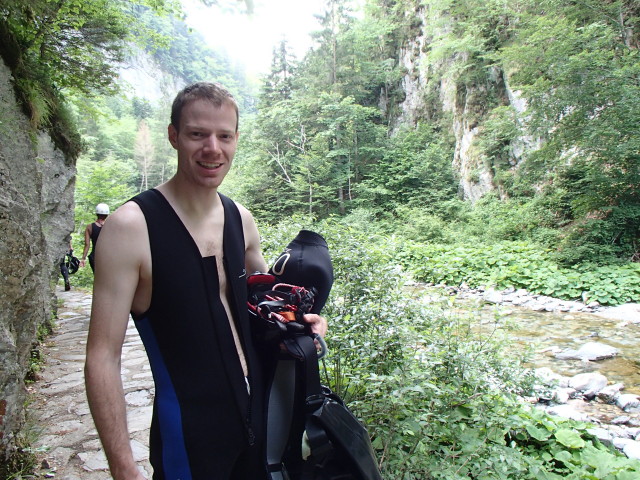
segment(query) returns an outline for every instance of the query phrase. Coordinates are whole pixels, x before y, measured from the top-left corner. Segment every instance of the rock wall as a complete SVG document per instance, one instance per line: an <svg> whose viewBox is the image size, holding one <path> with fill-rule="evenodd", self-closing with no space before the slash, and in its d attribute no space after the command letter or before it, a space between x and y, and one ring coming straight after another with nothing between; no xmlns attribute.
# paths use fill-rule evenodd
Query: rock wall
<svg viewBox="0 0 640 480"><path fill-rule="evenodd" d="M450 126L455 138L455 152L451 163L459 179L459 190L463 199L475 202L488 192L496 189L492 168L479 150L477 140L482 134L482 121L488 112L486 97L501 98L505 105L513 106L520 113L527 107L516 91L511 91L504 73L498 68L494 68L490 71L486 82L481 85L458 84L454 78L446 75L441 79L438 71L466 61L465 52L456 53L452 58L444 59L434 65L426 61L430 51L431 40L426 27L432 22L436 22L443 30L448 28L447 23L433 17L426 7L420 7L414 14L422 27L413 29L413 35L400 51L399 61L405 72L402 84L404 99L400 105L400 115L395 124L415 124L420 121L431 121L437 113L451 118ZM539 140L526 137L515 141L512 146L509 162L512 167L517 167L523 154L527 149L539 147Z"/></svg>
<svg viewBox="0 0 640 480"><path fill-rule="evenodd" d="M34 131L15 97L10 70L0 58L0 330L0 459L15 448L16 435L23 423L26 395L24 380L29 368L32 347L36 341L38 328L50 320L56 304L54 287L59 275L59 261L68 247L69 235L73 228L75 166L53 143L46 133Z"/></svg>

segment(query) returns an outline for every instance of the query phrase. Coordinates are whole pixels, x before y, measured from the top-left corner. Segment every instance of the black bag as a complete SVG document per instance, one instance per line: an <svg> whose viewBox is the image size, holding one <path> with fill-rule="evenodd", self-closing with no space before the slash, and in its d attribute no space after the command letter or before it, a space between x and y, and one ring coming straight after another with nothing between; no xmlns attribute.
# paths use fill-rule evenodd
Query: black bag
<svg viewBox="0 0 640 480"><path fill-rule="evenodd" d="M73 256L72 252L71 251L66 254L66 260L65 262L69 273L72 274L76 273L78 270L80 265L80 261L77 257Z"/></svg>
<svg viewBox="0 0 640 480"><path fill-rule="evenodd" d="M307 336L295 339L300 348L301 361L305 364L302 370L306 370L305 381L306 411L305 430L303 436L309 448L310 452L303 452L304 458L301 480L383 480L381 476L367 430L345 405L341 399L327 387L320 384L316 348L312 338Z"/></svg>
<svg viewBox="0 0 640 480"><path fill-rule="evenodd" d="M305 432L311 452L306 461L310 465L306 468L308 472L304 478L323 480L328 479L336 480L341 479L348 480L381 479L367 430L348 409L340 398L324 386L323 391L321 405L308 415Z"/></svg>
<svg viewBox="0 0 640 480"><path fill-rule="evenodd" d="M333 269L326 242L319 234L302 229L276 261L267 274L256 274L248 277L248 306L255 342L266 348L265 368L274 359L272 377L266 395L267 412L266 451L267 468L270 480L382 480L367 430L348 409L340 398L320 383L318 356L314 340L301 318L306 313L319 313L326 301L333 282ZM279 352L282 344L286 353L268 355L269 350ZM318 338L324 353L327 346Z"/></svg>

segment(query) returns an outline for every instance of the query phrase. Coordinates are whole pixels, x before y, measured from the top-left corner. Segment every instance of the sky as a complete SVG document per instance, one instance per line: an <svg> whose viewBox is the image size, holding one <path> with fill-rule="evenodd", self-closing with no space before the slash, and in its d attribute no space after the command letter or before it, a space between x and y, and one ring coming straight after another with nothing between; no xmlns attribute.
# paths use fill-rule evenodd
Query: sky
<svg viewBox="0 0 640 480"><path fill-rule="evenodd" d="M323 12L324 0L254 0L254 12L252 16L242 13L229 13L216 6L207 7L197 0L183 0L183 5L187 15L186 23L201 33L212 48L225 48L232 60L243 63L248 73L259 74L268 73L271 62L273 49L284 37L299 61L313 44L309 33L320 28L318 21L313 15Z"/></svg>

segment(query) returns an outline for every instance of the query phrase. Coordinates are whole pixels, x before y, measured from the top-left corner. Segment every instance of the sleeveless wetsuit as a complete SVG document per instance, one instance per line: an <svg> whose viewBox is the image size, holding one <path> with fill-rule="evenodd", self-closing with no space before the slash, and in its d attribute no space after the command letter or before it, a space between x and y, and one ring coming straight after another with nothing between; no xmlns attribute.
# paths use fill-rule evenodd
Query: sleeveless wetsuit
<svg viewBox="0 0 640 480"><path fill-rule="evenodd" d="M88 256L89 261L92 271L96 270L95 269L95 246L97 242L99 234L100 234L102 227L94 222L92 225L90 237L92 246L90 254Z"/></svg>
<svg viewBox="0 0 640 480"><path fill-rule="evenodd" d="M262 447L262 380L251 339L246 308L246 274L244 264L244 240L240 214L234 203L222 195L225 218L223 236L223 263L231 292L230 304L248 364L249 378L245 379L227 316L220 299L215 257L202 258L195 242L171 206L159 191L151 189L133 198L145 215L149 235L152 263L152 298L149 310L134 319L148 354L156 387L150 441L150 458L154 471L153 480L256 480L266 478Z"/></svg>

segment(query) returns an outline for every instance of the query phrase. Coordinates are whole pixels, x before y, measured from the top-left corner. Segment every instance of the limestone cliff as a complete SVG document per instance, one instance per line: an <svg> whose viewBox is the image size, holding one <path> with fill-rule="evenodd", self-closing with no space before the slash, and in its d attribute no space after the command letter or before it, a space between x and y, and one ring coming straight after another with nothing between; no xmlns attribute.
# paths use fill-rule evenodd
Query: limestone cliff
<svg viewBox="0 0 640 480"><path fill-rule="evenodd" d="M73 229L75 166L53 143L48 134L33 129L15 97L10 70L0 58L0 259L0 433L0 458L15 449L15 435L23 422L26 394L24 379L29 367L31 350L37 338L38 328L50 320L55 304L54 286L59 275L59 261L68 247L69 234Z"/></svg>
<svg viewBox="0 0 640 480"><path fill-rule="evenodd" d="M415 20L411 35L400 50L399 62L405 73L402 82L404 98L400 105L400 114L395 124L415 124L420 121L432 121L435 116L448 119L450 128L455 138L455 152L452 161L453 167L459 178L459 191L464 199L474 202L488 192L496 189L495 172L489 160L483 155L478 142L482 135L482 123L496 104L513 107L520 114L526 107L523 100L509 88L508 79L500 67L487 68L485 82L474 84L460 81L453 75L441 75L442 71L455 71L457 66L464 65L468 59L464 52L455 53L452 57L434 62L429 60L431 42L434 35L427 27L433 22L445 30L449 24L431 16L426 7L420 7L413 13ZM511 146L508 162L511 168L516 168L526 150L539 147L539 140L527 137L515 140ZM493 98L493 106L486 98Z"/></svg>

